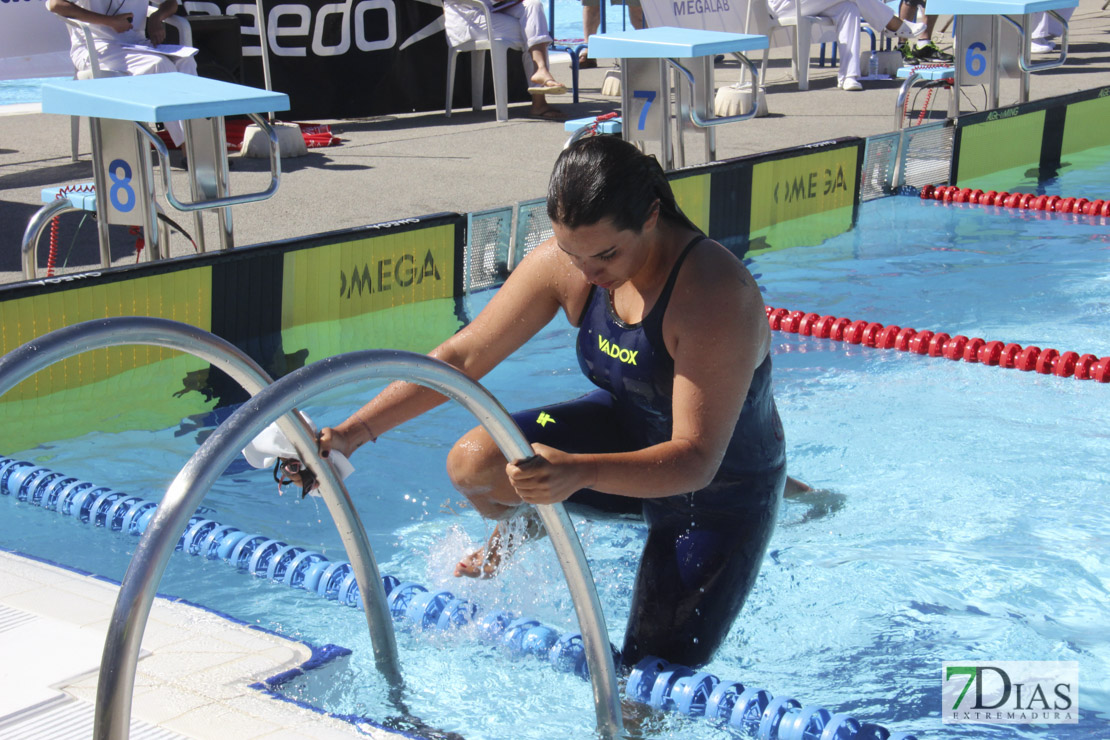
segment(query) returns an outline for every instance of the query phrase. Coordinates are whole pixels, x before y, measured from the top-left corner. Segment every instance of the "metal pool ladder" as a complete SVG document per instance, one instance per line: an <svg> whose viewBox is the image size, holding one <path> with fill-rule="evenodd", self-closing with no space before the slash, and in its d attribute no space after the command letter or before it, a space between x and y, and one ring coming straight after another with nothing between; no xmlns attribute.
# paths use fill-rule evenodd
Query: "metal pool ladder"
<svg viewBox="0 0 1110 740"><path fill-rule="evenodd" d="M302 368L274 382L249 356L227 341L198 328L171 320L143 317L120 317L83 322L38 337L0 358L0 395L48 365L87 351L120 345L143 344L180 350L207 361L227 373L253 396L210 435L175 477L136 548L125 574L106 637L97 691L94 737L100 740L127 739L136 670L142 636L159 583L188 519L220 475L251 439L275 419L304 461L319 475L321 493L338 529L359 586L378 668L395 691L402 687L395 636L378 566L348 492L330 464L319 456L309 424L295 409L316 396L346 384L373 379L402 380L424 385L452 398L475 415L510 461L531 457L531 447L507 412L485 388L449 365L423 355L401 351L365 350L328 358ZM581 545L562 504L536 506L554 547L572 596L582 635L593 690L598 732L605 739L624 736L613 658L596 590Z"/></svg>

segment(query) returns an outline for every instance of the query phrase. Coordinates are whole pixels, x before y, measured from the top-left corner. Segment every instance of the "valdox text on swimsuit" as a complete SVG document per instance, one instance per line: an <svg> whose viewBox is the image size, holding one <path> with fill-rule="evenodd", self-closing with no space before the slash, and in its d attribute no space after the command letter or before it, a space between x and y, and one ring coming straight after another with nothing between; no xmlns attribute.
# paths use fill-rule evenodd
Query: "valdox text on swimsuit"
<svg viewBox="0 0 1110 740"><path fill-rule="evenodd" d="M620 347L614 342L604 338L599 335L599 350L625 364L636 365L636 357L638 350L631 351Z"/></svg>
<svg viewBox="0 0 1110 740"><path fill-rule="evenodd" d="M1037 724L1077 724L1079 716L1078 661L964 661L942 663L942 718L944 723Z"/></svg>

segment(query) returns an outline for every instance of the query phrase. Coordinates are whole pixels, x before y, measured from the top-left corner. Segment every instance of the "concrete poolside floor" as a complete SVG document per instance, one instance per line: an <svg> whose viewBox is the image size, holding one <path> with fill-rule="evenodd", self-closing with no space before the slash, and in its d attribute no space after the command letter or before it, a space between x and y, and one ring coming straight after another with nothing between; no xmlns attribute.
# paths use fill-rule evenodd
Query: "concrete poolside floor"
<svg viewBox="0 0 1110 740"><path fill-rule="evenodd" d="M355 737L387 738L395 735L364 725L356 726L265 695L248 685L302 665L312 656L309 646L226 619L215 613L159 597L154 603L143 638L134 689L130 734L136 738L300 738L320 740ZM0 673L0 737L73 740L91 738L100 657L119 587L104 580L0 551L0 649L6 667Z"/></svg>
<svg viewBox="0 0 1110 740"><path fill-rule="evenodd" d="M526 104L513 105L509 122L496 123L492 106L481 112L458 111L449 119L437 112L327 122L343 143L283 161L281 187L272 199L235 208L234 215L235 244L248 245L446 211L465 213L543 197L553 161L568 137L561 123L528 119ZM787 48L773 49L767 87L769 116L718 128L718 160L847 136L868 136L893 131L899 80L864 81L865 91L852 93L837 90L835 68L810 66L810 90L800 92L790 79ZM40 206L41 188L92 181L88 136L82 131L82 161L69 161L69 117L40 114L0 116L0 283L20 280L19 243L29 218ZM1082 0L1073 18L1067 65L1032 76L1031 98L1039 99L1110 85L1110 12L1101 10L1103 0ZM574 118L604 114L619 108L619 98L600 94L605 76L614 62L604 59L598 69L582 71L580 102L572 104L570 94L550 99ZM68 252L75 232L80 235L69 263L97 265L96 230L90 220L78 230L79 214L64 218L60 251ZM270 181L266 160L232 157L232 193L261 190ZM113 264L134 263L133 237L113 240ZM965 112L984 108L986 95L982 88L965 88L960 108ZM730 60L717 66L717 86L732 84L739 78L739 64ZM1001 104L1017 102L1017 80L1003 80ZM187 254L193 247L176 235L170 242L171 255ZM939 121L947 105L947 93L937 92L932 106ZM558 79L570 84L569 63L553 67ZM700 148L687 144L687 164L700 162ZM216 243L214 217L205 229L211 250ZM170 213L189 231L193 222L186 214ZM185 174L175 169L178 192L186 192ZM943 35L942 46L950 46L951 36ZM39 247L40 259L46 248L44 237ZM938 29L951 19L942 16Z"/></svg>

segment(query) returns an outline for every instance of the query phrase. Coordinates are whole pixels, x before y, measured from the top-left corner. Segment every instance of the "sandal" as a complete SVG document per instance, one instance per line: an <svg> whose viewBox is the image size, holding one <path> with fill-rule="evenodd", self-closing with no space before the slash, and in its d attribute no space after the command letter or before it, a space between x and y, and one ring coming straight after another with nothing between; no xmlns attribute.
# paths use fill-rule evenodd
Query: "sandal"
<svg viewBox="0 0 1110 740"><path fill-rule="evenodd" d="M567 93L567 88L562 84L554 80L550 80L549 82L538 86L534 85L528 87L528 93L532 95L559 95Z"/></svg>

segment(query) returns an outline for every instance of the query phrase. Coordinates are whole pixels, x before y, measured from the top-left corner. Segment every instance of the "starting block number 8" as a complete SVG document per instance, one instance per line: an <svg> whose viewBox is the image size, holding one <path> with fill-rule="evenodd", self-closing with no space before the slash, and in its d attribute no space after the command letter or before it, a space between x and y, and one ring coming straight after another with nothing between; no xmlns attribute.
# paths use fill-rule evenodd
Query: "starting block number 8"
<svg viewBox="0 0 1110 740"><path fill-rule="evenodd" d="M109 198L112 205L116 210L122 213L130 212L136 205L136 196L132 184L132 169L128 162L118 157L109 163L107 174L112 183L109 189Z"/></svg>

